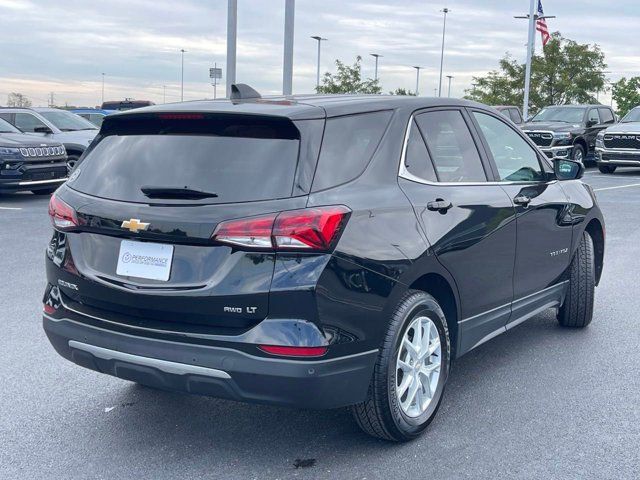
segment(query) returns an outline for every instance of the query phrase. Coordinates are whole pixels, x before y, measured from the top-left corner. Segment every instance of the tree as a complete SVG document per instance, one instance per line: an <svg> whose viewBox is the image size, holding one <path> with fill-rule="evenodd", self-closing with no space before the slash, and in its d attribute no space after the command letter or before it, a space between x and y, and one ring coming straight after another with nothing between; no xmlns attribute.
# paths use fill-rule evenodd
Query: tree
<svg viewBox="0 0 640 480"><path fill-rule="evenodd" d="M534 111L548 105L559 105L571 103L594 103L598 92L604 89L605 81L604 70L606 66L604 54L598 45L580 44L564 37L557 31L545 48L542 55L533 55L530 96L530 106ZM525 66L514 59L507 53L500 62L498 71L493 71L483 77L475 77L472 89L466 91L466 98L493 105L520 105L523 101Z"/></svg>
<svg viewBox="0 0 640 480"><path fill-rule="evenodd" d="M26 96L21 93L13 92L8 95L7 106L10 107L31 107L32 103Z"/></svg>
<svg viewBox="0 0 640 480"><path fill-rule="evenodd" d="M640 105L640 77L631 77L628 80L624 77L617 82L613 84L612 89L613 100L615 101L618 109L618 114L623 117L628 111L637 106Z"/></svg>
<svg viewBox="0 0 640 480"><path fill-rule="evenodd" d="M389 94L392 95L399 95L412 96L416 96L416 93L406 89L402 88L398 88L394 91L390 91Z"/></svg>
<svg viewBox="0 0 640 480"><path fill-rule="evenodd" d="M334 94L356 93L367 94L378 94L382 91L378 81L370 78L362 81L361 74L361 57L357 55L356 61L352 66L346 65L339 60L335 61L337 72L333 74L329 72L325 73L322 80L322 84L316 88L317 93Z"/></svg>

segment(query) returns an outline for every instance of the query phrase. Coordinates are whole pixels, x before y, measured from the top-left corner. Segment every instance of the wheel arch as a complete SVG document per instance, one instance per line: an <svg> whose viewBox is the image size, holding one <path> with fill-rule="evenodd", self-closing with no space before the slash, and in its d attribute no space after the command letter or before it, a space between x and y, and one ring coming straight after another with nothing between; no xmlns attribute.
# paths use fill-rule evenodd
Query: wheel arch
<svg viewBox="0 0 640 480"><path fill-rule="evenodd" d="M431 272L423 275L416 279L410 284L409 288L415 290L420 290L434 297L442 309L445 315L451 339L451 358L455 360L458 349L458 316L459 308L458 299L455 286L446 278L438 273Z"/></svg>
<svg viewBox="0 0 640 480"><path fill-rule="evenodd" d="M586 156L589 152L588 144L585 138L581 136L579 136L574 140L573 145L581 145L583 148Z"/></svg>
<svg viewBox="0 0 640 480"><path fill-rule="evenodd" d="M586 226L585 230L591 237L594 245L596 276L596 285L598 285L602 274L603 267L605 240L605 231L603 225L598 218L593 218Z"/></svg>

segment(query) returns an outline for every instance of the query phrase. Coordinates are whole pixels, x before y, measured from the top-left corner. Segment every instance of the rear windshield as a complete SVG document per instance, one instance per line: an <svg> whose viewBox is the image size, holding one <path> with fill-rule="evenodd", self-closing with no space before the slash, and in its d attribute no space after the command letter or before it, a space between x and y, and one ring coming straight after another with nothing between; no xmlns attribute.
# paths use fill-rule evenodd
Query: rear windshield
<svg viewBox="0 0 640 480"><path fill-rule="evenodd" d="M220 116L216 118L202 118L198 116L165 114L162 118L139 118L132 116L113 123L106 119L101 132L103 136L79 164L77 178L68 183L73 189L99 197L130 202L153 203L179 203L187 200L158 196L151 198L141 190L152 188L190 189L214 194L206 199L198 199L196 203L221 203L255 201L292 197L299 153L299 132L291 122L285 119L251 118L235 115Z"/></svg>

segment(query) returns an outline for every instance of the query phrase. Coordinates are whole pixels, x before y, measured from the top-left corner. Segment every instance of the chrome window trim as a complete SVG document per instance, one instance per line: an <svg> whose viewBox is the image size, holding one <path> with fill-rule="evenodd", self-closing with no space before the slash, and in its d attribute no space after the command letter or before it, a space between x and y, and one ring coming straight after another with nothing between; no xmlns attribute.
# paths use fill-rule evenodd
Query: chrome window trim
<svg viewBox="0 0 640 480"><path fill-rule="evenodd" d="M497 181L471 182L433 182L417 176L408 171L406 167L406 154L408 146L408 142L416 113L412 113L409 119L406 129L401 154L398 177L421 184L435 186L474 186L497 185L525 185L545 183L554 183L558 180L546 181ZM482 158L482 153L478 151L480 158Z"/></svg>

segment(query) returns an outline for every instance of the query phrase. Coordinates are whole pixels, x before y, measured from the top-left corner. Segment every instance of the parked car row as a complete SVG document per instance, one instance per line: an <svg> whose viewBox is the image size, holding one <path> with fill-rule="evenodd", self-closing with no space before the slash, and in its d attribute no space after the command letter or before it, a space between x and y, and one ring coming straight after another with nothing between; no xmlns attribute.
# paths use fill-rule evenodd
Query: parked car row
<svg viewBox="0 0 640 480"><path fill-rule="evenodd" d="M517 106L495 106L497 110L520 127L549 158L570 158L583 163L588 159L595 161L601 173L613 173L618 166L640 166L640 106L634 108L620 121L616 123L616 116L612 108L604 105L563 105L545 107L525 123Z"/></svg>

